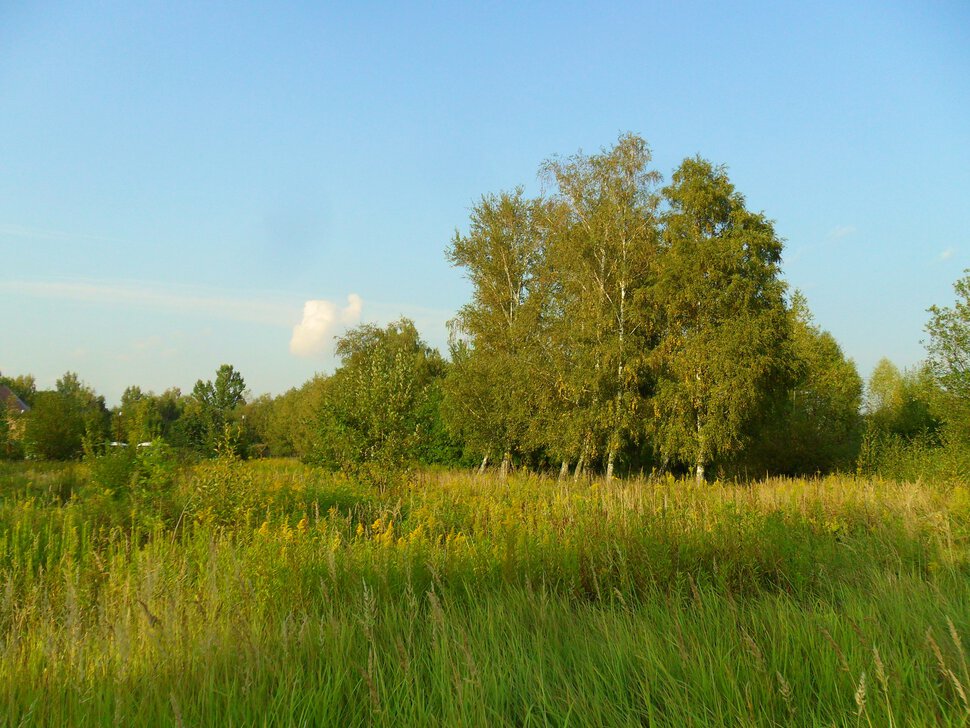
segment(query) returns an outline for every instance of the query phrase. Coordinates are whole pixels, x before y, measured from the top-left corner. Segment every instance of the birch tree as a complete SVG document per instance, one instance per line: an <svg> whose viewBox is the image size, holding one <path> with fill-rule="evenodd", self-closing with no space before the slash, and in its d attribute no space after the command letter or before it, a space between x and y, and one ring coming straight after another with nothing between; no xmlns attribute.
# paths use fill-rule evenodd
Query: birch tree
<svg viewBox="0 0 970 728"><path fill-rule="evenodd" d="M461 434L467 445L483 453L482 469L492 455L500 457L503 476L508 472L513 453L521 447L532 415L529 406L534 375L533 358L536 326L541 306L535 295L536 271L542 252L542 242L535 226L537 202L526 199L521 189L484 196L472 211L468 235L456 234L447 251L449 261L464 271L472 285L472 300L461 308L452 324L452 368L445 383L444 410L451 429Z"/></svg>
<svg viewBox="0 0 970 728"><path fill-rule="evenodd" d="M600 455L605 457L607 478L612 477L618 455L637 430L643 406L645 354L656 344L649 300L654 280L658 242L657 214L659 173L648 168L652 156L644 139L627 133L611 148L594 155L577 154L565 160L552 159L543 168L545 179L553 185L556 217L549 225L549 256L545 274L553 278L551 312L558 325L552 329L549 360L557 371L558 389L566 406L567 431L579 433L577 476L587 462Z"/></svg>
<svg viewBox="0 0 970 728"><path fill-rule="evenodd" d="M698 157L684 160L663 192L668 207L663 217L663 233L657 295L662 321L662 338L654 359L658 378L654 431L663 458L690 464L699 483L705 479L706 468L721 455L736 452L744 445L750 424L768 398L790 375L792 357L780 270L782 243L769 220L746 209L744 198L731 183L724 169Z"/></svg>

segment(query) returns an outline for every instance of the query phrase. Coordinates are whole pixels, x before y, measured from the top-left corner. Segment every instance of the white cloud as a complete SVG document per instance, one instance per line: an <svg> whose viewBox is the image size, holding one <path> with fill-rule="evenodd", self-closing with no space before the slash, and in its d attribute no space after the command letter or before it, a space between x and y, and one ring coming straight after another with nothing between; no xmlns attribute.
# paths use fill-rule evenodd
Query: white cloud
<svg viewBox="0 0 970 728"><path fill-rule="evenodd" d="M305 302L302 321L294 327L290 345L290 352L296 356L310 356L324 352L330 343L332 335L339 325L347 326L359 322L362 308L362 298L356 294L350 294L347 299L349 304L341 310L334 302L326 300L309 300Z"/></svg>
<svg viewBox="0 0 970 728"><path fill-rule="evenodd" d="M952 258L956 251L954 247L949 247L940 253L937 258L938 261L946 261Z"/></svg>

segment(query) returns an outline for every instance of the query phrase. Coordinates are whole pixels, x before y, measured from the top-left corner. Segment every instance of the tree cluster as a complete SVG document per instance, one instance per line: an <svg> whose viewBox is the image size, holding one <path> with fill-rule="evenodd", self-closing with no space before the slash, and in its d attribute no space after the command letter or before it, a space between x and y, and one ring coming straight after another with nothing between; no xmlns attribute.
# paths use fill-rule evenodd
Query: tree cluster
<svg viewBox="0 0 970 728"><path fill-rule="evenodd" d="M444 415L451 429L484 459L499 458L505 471L514 460L559 464L564 475L571 464L576 475L597 464L611 477L617 465L693 472L700 481L712 465L728 473L763 467L785 472L845 466L857 428L861 381L832 338L812 325L802 298L788 301L780 273L782 243L768 218L749 210L724 169L699 158L685 159L664 187L643 138L626 134L609 150L548 161L540 172L550 192L531 200L521 190L484 196L472 211L468 234L457 234L448 250L449 261L464 270L473 287L472 299L453 320L452 367L444 384Z"/></svg>

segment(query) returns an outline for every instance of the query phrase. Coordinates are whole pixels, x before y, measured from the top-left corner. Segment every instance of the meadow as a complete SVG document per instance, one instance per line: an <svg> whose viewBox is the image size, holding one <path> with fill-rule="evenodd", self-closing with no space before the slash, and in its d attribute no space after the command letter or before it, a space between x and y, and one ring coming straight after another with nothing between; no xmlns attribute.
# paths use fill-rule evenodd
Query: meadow
<svg viewBox="0 0 970 728"><path fill-rule="evenodd" d="M12 726L513 725L705 726L709 725L962 726L970 722L970 490L954 482L899 482L850 476L698 485L668 478L577 482L521 472L508 478L443 471L421 471L382 491L290 460L239 461L230 457L179 467L162 454L105 457L76 464L0 463L0 724Z"/></svg>

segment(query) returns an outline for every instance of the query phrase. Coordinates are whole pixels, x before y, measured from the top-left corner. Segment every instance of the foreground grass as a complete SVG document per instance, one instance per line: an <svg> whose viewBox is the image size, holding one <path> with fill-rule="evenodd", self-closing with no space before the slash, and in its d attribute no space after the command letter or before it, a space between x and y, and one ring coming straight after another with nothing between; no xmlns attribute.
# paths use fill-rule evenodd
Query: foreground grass
<svg viewBox="0 0 970 728"><path fill-rule="evenodd" d="M0 474L0 718L10 725L861 725L967 725L970 715L967 643L970 637L970 501L964 488L840 479L697 487L684 483L567 483L523 476L507 482L456 474L427 475L383 496L298 464L222 462L180 473L162 493L105 492L84 468L9 468Z"/></svg>

